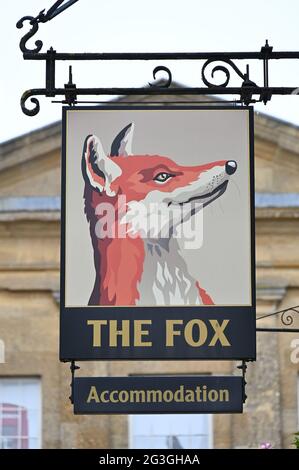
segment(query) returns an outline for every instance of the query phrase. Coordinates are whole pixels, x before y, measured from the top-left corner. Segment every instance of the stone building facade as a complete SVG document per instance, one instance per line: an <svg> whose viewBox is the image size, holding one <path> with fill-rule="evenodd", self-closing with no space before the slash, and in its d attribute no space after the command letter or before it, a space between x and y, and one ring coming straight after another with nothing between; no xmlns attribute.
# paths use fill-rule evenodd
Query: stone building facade
<svg viewBox="0 0 299 470"><path fill-rule="evenodd" d="M175 436L186 446L224 448L258 447L261 442L269 441L276 447L290 447L293 439L292 434L298 430L298 382L299 366L294 349L296 337L299 344L299 334L257 333L258 351L257 362L248 366L247 391L248 397L243 415L216 415L204 418L196 417L201 429L196 431L196 421L185 422L183 417L169 417L171 429L158 436L155 430L160 427L159 417L154 417L140 430L140 420L126 416L74 416L69 399L70 374L68 365L58 361L59 321L60 175L61 123L55 123L0 145L0 338L5 348L5 362L0 365L0 447L87 448L123 448L140 445L149 446L171 445L166 437ZM257 315L261 316L299 303L299 127L259 114L255 116L256 219L257 287ZM138 374L236 374L236 364L231 362L185 361L161 362L114 362L80 363L81 369L77 374L100 376ZM280 326L278 317L269 317L258 322L258 326ZM185 428L184 436L180 437L177 430L180 426ZM26 395L26 404L17 400ZM9 408L14 396L16 405Z"/></svg>

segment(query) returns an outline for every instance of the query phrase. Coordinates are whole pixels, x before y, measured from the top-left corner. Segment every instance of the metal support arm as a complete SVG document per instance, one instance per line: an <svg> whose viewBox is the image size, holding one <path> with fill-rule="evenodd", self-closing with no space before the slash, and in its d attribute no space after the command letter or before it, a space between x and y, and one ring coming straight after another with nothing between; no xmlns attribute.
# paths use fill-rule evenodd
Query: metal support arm
<svg viewBox="0 0 299 470"><path fill-rule="evenodd" d="M201 52L171 53L167 52L155 53L59 53L51 48L45 53L40 53L44 43L38 39L35 43L35 48L31 49L27 46L27 42L37 33L40 24L51 20L78 1L79 0L70 0L66 2L59 0L46 13L43 9L36 17L26 16L18 21L17 28L23 28L25 21L29 21L31 28L20 41L20 48L23 53L24 60L33 60L46 61L46 80L45 88L38 88L25 91L21 99L21 106L24 113L29 116L37 115L41 107L36 96L54 97L59 96L65 97L62 103L73 104L78 103L78 96L125 95L173 95L177 96L186 94L195 95L237 95L239 103L248 104L258 102L267 103L273 95L285 95L298 94L297 86L271 87L269 83L269 61L284 59L299 60L299 52L293 51L274 51L267 41L259 52ZM201 79L202 84L198 87L172 87L173 75L169 67L162 65L156 66L153 70L154 81L149 86L137 88L124 87L106 88L102 87L86 88L77 87L72 80L62 88L55 88L55 65L57 61L99 61L103 62L116 61L161 61L159 60L174 61L201 61L198 75ZM256 60L262 62L262 69L263 83L259 85L249 77L249 63L245 64L245 70L241 70L234 61L238 60ZM241 81L240 86L229 86L232 74ZM167 77L163 82L156 80L157 75L161 72L165 73ZM26 104L29 97L34 107L29 109ZM222 79L221 83L215 83L215 73Z"/></svg>
<svg viewBox="0 0 299 470"><path fill-rule="evenodd" d="M262 316L257 318L257 321L267 318L275 316L280 316L280 321L283 325L291 327L291 328L257 328L256 331L259 332L276 332L299 333L299 328L294 328L290 326L292 326L294 322L294 315L297 314L299 315L299 305L293 307L291 307L275 312L268 314Z"/></svg>

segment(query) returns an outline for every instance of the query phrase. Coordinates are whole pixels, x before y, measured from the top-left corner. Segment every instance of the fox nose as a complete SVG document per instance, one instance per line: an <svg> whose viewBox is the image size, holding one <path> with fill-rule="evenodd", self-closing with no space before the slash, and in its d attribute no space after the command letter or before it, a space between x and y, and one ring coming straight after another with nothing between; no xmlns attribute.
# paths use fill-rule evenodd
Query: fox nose
<svg viewBox="0 0 299 470"><path fill-rule="evenodd" d="M226 162L225 166L225 170L228 175L231 175L235 173L237 169L237 165L236 161L232 160L230 160Z"/></svg>

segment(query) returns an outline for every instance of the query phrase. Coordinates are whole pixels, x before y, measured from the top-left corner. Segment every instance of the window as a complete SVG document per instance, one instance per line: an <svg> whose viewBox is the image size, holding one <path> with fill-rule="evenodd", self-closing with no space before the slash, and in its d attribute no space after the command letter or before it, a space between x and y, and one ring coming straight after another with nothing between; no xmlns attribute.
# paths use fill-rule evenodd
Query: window
<svg viewBox="0 0 299 470"><path fill-rule="evenodd" d="M200 449L212 447L212 422L211 415L203 415L185 414L169 415L165 414L163 415L136 415L130 416L130 447L134 449L185 449Z"/></svg>
<svg viewBox="0 0 299 470"><path fill-rule="evenodd" d="M36 449L41 447L41 393L40 380L33 378L24 378L20 379L8 378L0 378L0 449Z"/></svg>
<svg viewBox="0 0 299 470"><path fill-rule="evenodd" d="M0 341L0 364L3 363L5 363L5 344L3 340L1 338Z"/></svg>

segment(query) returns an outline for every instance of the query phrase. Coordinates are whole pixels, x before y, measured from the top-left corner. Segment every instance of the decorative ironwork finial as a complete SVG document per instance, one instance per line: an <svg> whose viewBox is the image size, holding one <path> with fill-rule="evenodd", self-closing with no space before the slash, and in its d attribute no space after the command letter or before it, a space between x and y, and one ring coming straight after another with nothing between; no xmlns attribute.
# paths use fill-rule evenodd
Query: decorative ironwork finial
<svg viewBox="0 0 299 470"><path fill-rule="evenodd" d="M74 106L76 102L77 98L76 88L76 84L73 83L73 78L72 67L70 64L69 69L69 80L67 84L65 84L65 99L66 103L70 106Z"/></svg>
<svg viewBox="0 0 299 470"><path fill-rule="evenodd" d="M29 21L31 26L31 30L27 33L23 37L20 42L20 48L23 53L30 53L35 54L39 53L43 46L43 42L38 39L35 43L36 48L32 49L27 48L26 44L28 40L32 38L37 32L39 28L39 23L45 23L51 20L58 15L64 11L79 0L68 0L63 6L64 0L57 0L52 6L46 13L44 8L36 17L30 16L26 16L22 18L17 22L16 27L19 29L23 28L25 21Z"/></svg>

